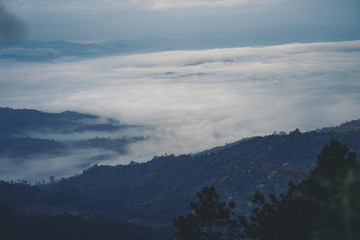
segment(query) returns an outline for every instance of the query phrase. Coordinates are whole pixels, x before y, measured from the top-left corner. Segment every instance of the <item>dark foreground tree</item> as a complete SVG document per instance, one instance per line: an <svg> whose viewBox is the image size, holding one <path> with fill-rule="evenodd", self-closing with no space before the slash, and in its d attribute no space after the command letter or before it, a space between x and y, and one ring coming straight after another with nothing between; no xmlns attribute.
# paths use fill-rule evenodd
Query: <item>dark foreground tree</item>
<svg viewBox="0 0 360 240"><path fill-rule="evenodd" d="M174 224L178 230L175 234L175 238L182 240L225 240L237 239L239 227L238 228L238 223L235 219L232 210L235 206L235 202L231 201L227 204L220 201L220 196L216 191L214 185L210 187L204 187L201 192L197 193L198 202L191 202L190 205L192 212L186 215L173 220Z"/></svg>
<svg viewBox="0 0 360 240"><path fill-rule="evenodd" d="M289 182L289 190L287 194L281 195L279 199L271 194L268 201L261 192L256 193L253 200L254 205L253 214L248 218L243 216L239 217L239 221L242 226L244 238L261 239L360 239L360 177L359 164L356 159L356 154L350 151L347 147L336 140L332 139L330 145L325 145L322 151L317 157L317 167L310 174L308 178L297 184Z"/></svg>

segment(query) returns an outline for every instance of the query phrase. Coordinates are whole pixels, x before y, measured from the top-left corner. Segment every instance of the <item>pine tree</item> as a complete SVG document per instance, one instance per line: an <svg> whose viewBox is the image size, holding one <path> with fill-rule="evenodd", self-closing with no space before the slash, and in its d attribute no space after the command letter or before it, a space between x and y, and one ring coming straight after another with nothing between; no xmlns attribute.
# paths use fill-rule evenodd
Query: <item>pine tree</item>
<svg viewBox="0 0 360 240"><path fill-rule="evenodd" d="M197 193L198 202L191 202L190 205L192 212L186 215L173 220L175 227L179 230L175 233L175 237L180 240L228 240L235 239L238 234L239 227L232 211L236 205L232 200L228 204L220 201L220 196L216 191L214 185L210 187L204 187L201 192Z"/></svg>
<svg viewBox="0 0 360 240"><path fill-rule="evenodd" d="M239 222L243 229L243 238L262 239L360 239L360 175L359 164L356 159L356 154L350 151L347 146L343 145L339 141L332 139L329 145L325 145L322 151L317 157L317 167L310 174L308 178L297 184L290 182L288 194L280 195L279 199L273 195L269 195L270 201L268 202L263 194L257 192L254 197L253 202L255 205L253 212L249 219L243 216L239 217Z"/></svg>

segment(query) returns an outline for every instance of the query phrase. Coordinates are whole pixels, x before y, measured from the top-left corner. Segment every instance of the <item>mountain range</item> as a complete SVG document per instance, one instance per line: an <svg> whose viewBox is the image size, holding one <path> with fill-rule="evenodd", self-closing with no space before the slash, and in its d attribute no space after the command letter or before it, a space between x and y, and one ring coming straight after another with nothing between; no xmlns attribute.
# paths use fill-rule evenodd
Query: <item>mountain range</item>
<svg viewBox="0 0 360 240"><path fill-rule="evenodd" d="M12 45L7 44L0 42L0 59L21 61L26 62L53 62L70 61L98 57L125 55L140 53L165 51L174 50L196 50L218 48L229 48L243 46L264 46L284 44L294 41L290 38L286 38L278 39L276 34L266 32L267 40L261 37L255 39L248 36L241 36L241 40L228 36L220 36L214 37L208 36L204 43L204 37L200 37L156 38L139 38L127 40L122 40L98 42L85 42L63 41L22 41ZM312 42L306 38L299 42ZM321 38L315 40L322 41Z"/></svg>
<svg viewBox="0 0 360 240"><path fill-rule="evenodd" d="M355 153L360 153L360 120L353 120L334 127L328 127L303 133L296 129L289 133L274 134L266 136L252 137L202 152L196 154L156 156L150 161L143 163L133 162L127 165L108 166L95 164L84 170L81 174L45 184L30 185L25 182L19 183L0 181L0 202L16 209L30 213L55 214L66 212L76 215L85 215L98 214L155 230L165 236L170 236L173 230L172 219L189 211L188 204L195 199L197 193L205 186L214 185L224 200L233 200L236 204L236 212L247 215L251 209L251 200L256 190L260 190L266 195L272 193L279 194L287 191L287 184L290 179L297 182L304 178L316 165L316 157L325 144L329 143L331 139L335 138L344 143ZM67 119L64 124L75 123L69 126L69 131L81 131L76 124L79 119L90 121L99 120L96 116L82 114L71 112L67 112L57 115L45 114L44 119L50 119L54 116ZM16 126L19 122L9 123L6 119L6 111L14 113L9 109L2 109L2 128L3 136L13 136L19 133ZM107 119L102 127L116 128L125 127ZM37 121L26 118L30 128ZM22 113L31 114L33 110L22 110ZM89 128L100 127L95 124L89 124Z"/></svg>
<svg viewBox="0 0 360 240"><path fill-rule="evenodd" d="M68 111L60 113L47 113L34 110L22 109L0 108L0 129L1 133L0 142L0 156L14 156L23 158L36 154L49 153L58 154L69 150L69 148L102 148L121 153L126 151L126 145L131 142L140 141L143 137L129 137L123 136L115 138L105 137L100 136L103 134L108 135L115 132L120 132L125 129L134 128L137 126L121 124L116 120L108 118L103 118L93 115ZM77 139L71 136L76 133L84 136ZM63 140L55 140L51 138L61 135ZM90 137L95 134L97 137Z"/></svg>
<svg viewBox="0 0 360 240"><path fill-rule="evenodd" d="M9 59L21 61L50 62L63 59L64 60L78 59L92 57L100 57L118 54L119 55L133 53L142 49L119 41L102 43L84 43L60 41L41 42L39 41L23 41L25 42L20 42L15 45L8 45L0 42L0 59Z"/></svg>
<svg viewBox="0 0 360 240"><path fill-rule="evenodd" d="M98 116L68 111L60 113L47 113L35 110L23 109L0 108L0 175L5 180L23 179L30 180L38 180L47 179L51 176L59 177L66 176L70 176L96 163L100 163L106 160L110 160L127 154L129 145L134 143L142 141L148 137L141 135L142 130L141 126L129 125L123 124L114 119L108 118L102 118ZM44 169L44 165L57 165L51 171ZM34 165L39 167L28 167Z"/></svg>

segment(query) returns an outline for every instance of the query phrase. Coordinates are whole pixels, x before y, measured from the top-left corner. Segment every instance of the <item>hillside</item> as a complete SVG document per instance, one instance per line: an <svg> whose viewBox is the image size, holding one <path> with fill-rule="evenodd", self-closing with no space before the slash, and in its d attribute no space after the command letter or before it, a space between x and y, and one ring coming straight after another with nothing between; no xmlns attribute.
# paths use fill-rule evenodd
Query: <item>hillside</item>
<svg viewBox="0 0 360 240"><path fill-rule="evenodd" d="M69 133L91 131L107 131L109 132L118 130L123 128L134 127L122 124L121 124L116 120L109 118L101 118L98 116L69 111L58 113L52 113L42 112L37 110L4 108L0 108L0 129L3 135L12 136L22 136L27 135L32 132L43 131L61 133Z"/></svg>
<svg viewBox="0 0 360 240"><path fill-rule="evenodd" d="M129 240L148 240L161 238L161 235L155 233L155 232L142 227L127 223L114 219L105 218L100 216L76 216L65 213L58 215L32 215L17 211L4 205L0 204L0 239L23 240L21 239L34 240L49 240L47 239L60 240L80 240L82 239L87 240L91 239L96 240L101 240L105 239L110 240L120 239Z"/></svg>
<svg viewBox="0 0 360 240"><path fill-rule="evenodd" d="M37 180L46 179L52 176L70 176L96 163L102 162L105 159L111 159L121 155L127 154L128 145L136 142L143 141L146 137L139 135L127 135L129 131L138 128L137 126L121 124L119 121L109 118L102 118L98 116L69 111L58 113L48 113L35 110L23 109L0 108L0 176L6 176L6 180L28 179ZM18 169L27 168L27 163L35 164L39 162L52 165L63 161L64 169L59 168L49 171L33 168L33 171L23 172L24 177L19 171L15 171L11 163L16 163ZM72 171L68 172L71 167Z"/></svg>
<svg viewBox="0 0 360 240"><path fill-rule="evenodd" d="M93 210L97 209L106 214L121 216L127 221L143 223L151 223L154 228L169 224L172 218L184 212L188 203L202 187L214 184L223 197L234 199L238 206L238 211L247 212L247 203L257 189L261 189L264 193L274 192L279 193L287 190L287 182L291 179L299 180L300 174L305 174L315 166L317 154L328 141L333 137L345 143L356 152L360 152L360 131L317 133L313 132L305 133L295 131L285 136L274 136L258 137L229 147L214 153L194 156L189 155L156 157L147 163L113 167L99 166L89 169L79 176L70 178L58 183L58 187L79 189L83 195L87 195L88 202ZM117 207L104 208L105 205ZM101 199L106 199L106 203L101 201ZM276 169L280 167L281 171Z"/></svg>
<svg viewBox="0 0 360 240"><path fill-rule="evenodd" d="M68 178L55 183L33 187L28 186L18 187L13 184L4 183L0 185L0 200L12 206L26 211L59 213L65 210L85 214L101 214L107 216L115 217L127 222L139 224L170 233L172 227L171 220L187 211L189 202L194 200L196 192L200 191L203 187L213 184L224 199L233 199L237 205L236 211L242 214L247 214L251 208L249 202L256 190L260 189L264 194L286 192L288 180L300 181L316 164L316 157L324 145L329 142L331 138L335 138L344 143L354 152L360 153L360 120L345 123L339 126L301 133L298 129L284 135L272 135L261 137L254 137L195 155L167 156L154 157L151 161L144 163L132 163L128 165L108 166L101 166L95 165L85 170L80 175Z"/></svg>
<svg viewBox="0 0 360 240"><path fill-rule="evenodd" d="M97 116L89 114L85 114L68 111L60 113L47 113L35 110L22 109L0 108L0 132L2 133L0 139L0 155L7 156L26 157L33 154L49 153L56 154L66 153L69 148L102 148L112 150L118 152L126 151L125 146L130 142L141 140L141 138L128 138L124 137L115 139L97 137L93 138L85 137L80 140L73 140L72 134L78 133L79 135L83 134L96 133L100 135L105 132L110 133L135 126L124 125L113 119L103 119ZM51 139L52 135L56 137L56 134L68 135L67 140L59 140Z"/></svg>

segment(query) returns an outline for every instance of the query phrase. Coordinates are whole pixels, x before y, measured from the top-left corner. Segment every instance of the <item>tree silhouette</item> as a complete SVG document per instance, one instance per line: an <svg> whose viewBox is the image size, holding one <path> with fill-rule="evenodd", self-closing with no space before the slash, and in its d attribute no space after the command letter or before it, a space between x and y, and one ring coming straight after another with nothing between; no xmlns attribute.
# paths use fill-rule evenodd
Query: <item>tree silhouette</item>
<svg viewBox="0 0 360 240"><path fill-rule="evenodd" d="M253 209L253 214L248 218L244 216L239 217L239 222L243 229L243 238L260 239L360 239L360 232L359 228L360 218L360 177L359 164L356 160L356 154L350 151L347 147L336 140L332 139L329 145L325 145L322 151L317 157L317 167L310 174L308 178L297 184L290 182L288 194L280 195L280 199L271 194L269 197L269 203L263 194L257 191L252 202L256 205Z"/></svg>
<svg viewBox="0 0 360 240"><path fill-rule="evenodd" d="M235 239L238 234L238 222L233 218L234 214L231 210L235 207L235 203L231 200L228 204L220 201L220 196L216 191L214 185L210 187L204 187L201 192L197 193L198 202L191 202L190 205L192 212L186 215L173 220L175 227L179 230L174 234L176 238L183 240L219 240L226 239L228 240Z"/></svg>

